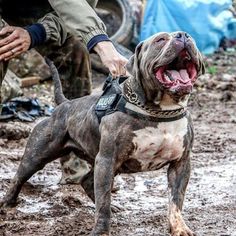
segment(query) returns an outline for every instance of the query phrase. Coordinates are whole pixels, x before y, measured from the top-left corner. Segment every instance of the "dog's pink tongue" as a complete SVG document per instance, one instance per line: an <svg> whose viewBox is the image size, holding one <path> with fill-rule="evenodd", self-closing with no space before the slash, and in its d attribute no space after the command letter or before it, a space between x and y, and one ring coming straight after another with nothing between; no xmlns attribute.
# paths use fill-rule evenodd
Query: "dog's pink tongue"
<svg viewBox="0 0 236 236"><path fill-rule="evenodd" d="M181 69L180 71L172 70L167 70L168 73L171 74L172 79L176 81L178 80L179 81L186 82L190 80L188 79L190 79L186 69Z"/></svg>

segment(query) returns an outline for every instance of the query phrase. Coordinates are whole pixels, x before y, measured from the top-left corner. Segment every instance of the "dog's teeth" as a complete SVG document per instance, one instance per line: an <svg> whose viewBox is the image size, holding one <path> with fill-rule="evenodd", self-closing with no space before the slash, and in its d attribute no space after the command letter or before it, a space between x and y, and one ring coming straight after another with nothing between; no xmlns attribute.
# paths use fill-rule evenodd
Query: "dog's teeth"
<svg viewBox="0 0 236 236"><path fill-rule="evenodd" d="M175 80L170 76L172 75L164 73L165 80L166 79L171 81Z"/></svg>
<svg viewBox="0 0 236 236"><path fill-rule="evenodd" d="M190 60L191 60L191 56L187 51L186 55L187 54L185 58L185 59Z"/></svg>

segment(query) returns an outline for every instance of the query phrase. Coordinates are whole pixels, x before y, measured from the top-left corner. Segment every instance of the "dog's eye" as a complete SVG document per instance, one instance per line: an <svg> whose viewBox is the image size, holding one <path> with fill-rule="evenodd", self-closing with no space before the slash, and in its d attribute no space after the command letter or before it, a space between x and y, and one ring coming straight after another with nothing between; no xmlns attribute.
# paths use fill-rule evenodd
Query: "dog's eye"
<svg viewBox="0 0 236 236"><path fill-rule="evenodd" d="M155 41L156 43L160 43L165 41L165 38L160 38Z"/></svg>

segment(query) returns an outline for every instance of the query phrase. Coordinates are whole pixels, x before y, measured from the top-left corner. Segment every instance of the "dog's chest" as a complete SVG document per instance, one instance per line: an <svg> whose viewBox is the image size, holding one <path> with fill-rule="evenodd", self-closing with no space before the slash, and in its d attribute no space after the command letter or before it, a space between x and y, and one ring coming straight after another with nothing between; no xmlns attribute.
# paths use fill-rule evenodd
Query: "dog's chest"
<svg viewBox="0 0 236 236"><path fill-rule="evenodd" d="M157 127L148 127L133 132L135 135L132 141L135 148L131 158L139 162L142 171L149 170L154 170L159 168L169 161L181 159L184 151L184 138L187 133L187 128L188 122L186 118L182 118L181 120L171 122L167 122L159 123Z"/></svg>

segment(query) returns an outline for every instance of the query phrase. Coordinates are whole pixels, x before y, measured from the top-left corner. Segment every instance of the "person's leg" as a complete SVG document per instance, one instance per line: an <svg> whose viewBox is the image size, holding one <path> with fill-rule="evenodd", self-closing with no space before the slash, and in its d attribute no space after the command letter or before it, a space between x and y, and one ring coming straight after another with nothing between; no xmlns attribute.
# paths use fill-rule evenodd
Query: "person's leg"
<svg viewBox="0 0 236 236"><path fill-rule="evenodd" d="M2 61L0 61L0 105L2 101L2 96L1 92L2 88L2 84L4 77L5 77L8 65L8 62ZM0 106L0 115L1 113L1 104Z"/></svg>
<svg viewBox="0 0 236 236"><path fill-rule="evenodd" d="M47 57L53 61L57 68L59 73L62 84L64 94L68 99L72 99L80 97L87 95L91 93L91 70L89 54L84 44L77 38L71 35L61 47L50 45L49 44L41 47L37 49L42 55ZM60 183L62 184L73 183L80 183L83 176L87 174L89 170L89 166L86 162L79 159L80 158L73 153L67 155L60 159L62 172L62 175Z"/></svg>
<svg viewBox="0 0 236 236"><path fill-rule="evenodd" d="M1 113L2 108L1 104L2 100L1 92L2 86L2 82L6 74L7 69L8 65L8 62L4 61L0 61L0 115ZM5 25L2 21L1 16L0 18L0 31L4 26Z"/></svg>
<svg viewBox="0 0 236 236"><path fill-rule="evenodd" d="M53 61L57 68L59 72L60 78L62 83L63 91L65 95L68 99L72 99L80 97L87 95L91 93L91 68L89 54L84 44L80 40L80 39L70 35L66 41L61 47L50 45L43 46L37 49L43 56L46 56Z"/></svg>
<svg viewBox="0 0 236 236"><path fill-rule="evenodd" d="M87 95L91 93L91 70L89 54L84 44L83 45L79 38L69 35L65 43L61 46L57 46L54 44L49 42L37 48L36 48L42 56L46 56L53 61L58 69L63 88L63 92L68 99L71 99L81 97ZM78 183L82 177L83 172L85 175L89 170L89 166L85 163L80 161L80 158L76 159L73 154L71 156L70 153L68 157L63 157L61 162L62 168L62 177L61 182L64 183L71 182ZM37 22L37 19L29 18L20 18L15 22L9 22L9 24L22 26L30 24ZM1 98L1 87L2 81L6 73L7 67L7 63L3 62L0 62L0 100ZM67 173L69 169L71 172ZM1 111L1 106L0 107L0 113ZM1 99L0 104L1 105Z"/></svg>

